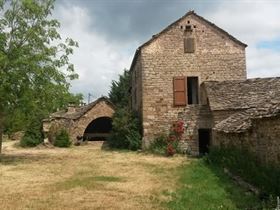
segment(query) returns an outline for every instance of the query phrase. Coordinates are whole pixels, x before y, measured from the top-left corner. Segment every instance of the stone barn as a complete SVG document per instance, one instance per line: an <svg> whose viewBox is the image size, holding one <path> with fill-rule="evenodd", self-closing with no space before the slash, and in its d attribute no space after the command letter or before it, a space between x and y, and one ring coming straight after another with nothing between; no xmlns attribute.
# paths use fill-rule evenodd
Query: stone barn
<svg viewBox="0 0 280 210"><path fill-rule="evenodd" d="M199 154L198 140L199 136L197 124L200 118L202 135L206 138L210 138L209 123L207 120L207 106L202 105L200 101L200 85L205 81L243 80L246 79L245 49L247 45L238 40L214 24L191 11L154 36L136 50L130 69L132 78L131 87L131 106L133 110L137 111L142 122L143 132L143 148L148 147L150 142L160 133L167 133L172 122L178 119L178 114L183 112L188 113L191 120L186 138L192 147L192 154ZM203 123L199 113L203 112L206 119Z"/></svg>
<svg viewBox="0 0 280 210"><path fill-rule="evenodd" d="M131 108L138 113L142 124L143 148L147 148L157 135L168 133L172 122L179 119L184 121L187 129L183 137L182 147L194 156L208 152L209 146L214 145L242 142L247 138L247 144L255 145L251 148L262 155L264 159L279 160L279 149L280 142L279 115L278 111L280 106L280 78L247 79L245 52L246 45L214 24L205 19L191 11L154 36L136 50L130 69L131 77ZM264 157L265 153L274 155L270 157ZM237 136L241 138L236 141Z"/></svg>
<svg viewBox="0 0 280 210"><path fill-rule="evenodd" d="M112 117L115 111L115 107L109 100L107 97L101 97L95 101L85 106L81 106L77 107L73 106L68 106L67 110L62 110L54 113L50 115L48 119L43 120L43 131L46 137L50 141L52 141L53 135L56 131L63 128L67 130L69 134L72 141L74 142L78 139L99 140L103 140L107 138L112 128Z"/></svg>

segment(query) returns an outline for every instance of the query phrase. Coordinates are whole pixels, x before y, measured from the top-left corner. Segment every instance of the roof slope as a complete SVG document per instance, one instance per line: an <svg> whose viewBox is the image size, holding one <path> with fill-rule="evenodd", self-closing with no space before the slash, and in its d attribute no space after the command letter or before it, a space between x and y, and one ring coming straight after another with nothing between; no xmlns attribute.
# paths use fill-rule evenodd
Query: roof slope
<svg viewBox="0 0 280 210"><path fill-rule="evenodd" d="M106 97L101 97L96 100L85 106L77 107L75 111L76 112L67 112L67 110L62 110L51 114L50 117L52 119L62 118L65 119L70 119L74 120L79 118L89 111L96 105L102 101L104 101L110 106L114 109L114 106L110 100Z"/></svg>
<svg viewBox="0 0 280 210"><path fill-rule="evenodd" d="M273 103L271 104L267 104L262 107L256 108L252 108L242 112L237 113L232 115L228 118L224 120L217 124L214 128L215 130L220 131L227 133L240 133L244 132L249 129L252 125L252 121L255 119L265 118L270 117L280 116L280 103Z"/></svg>
<svg viewBox="0 0 280 210"><path fill-rule="evenodd" d="M175 25L183 19L187 17L192 15L197 18L203 22L204 22L212 27L229 38L230 39L240 45L244 47L247 47L247 44L244 43L238 40L238 39L231 35L227 32L213 23L195 13L192 9L191 11L188 12L183 16L174 22L169 25L157 34L153 35L151 39L141 45L137 48L130 68L131 71L133 67L141 50L143 47L149 44L159 37L161 35L167 31L173 26Z"/></svg>
<svg viewBox="0 0 280 210"><path fill-rule="evenodd" d="M214 81L207 81L202 84L205 88L211 110L233 110L254 108L261 107L265 104L278 103L280 102L280 77L276 77L274 78L262 78L250 79L238 81L224 81L220 82Z"/></svg>

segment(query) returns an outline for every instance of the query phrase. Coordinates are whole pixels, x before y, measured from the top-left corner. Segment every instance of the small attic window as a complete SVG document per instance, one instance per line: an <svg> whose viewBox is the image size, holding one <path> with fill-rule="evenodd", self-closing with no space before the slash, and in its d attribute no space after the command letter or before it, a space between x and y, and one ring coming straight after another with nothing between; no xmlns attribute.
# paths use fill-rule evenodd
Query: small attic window
<svg viewBox="0 0 280 210"><path fill-rule="evenodd" d="M194 53L195 51L195 43L194 38L185 38L184 41L184 52L187 53Z"/></svg>
<svg viewBox="0 0 280 210"><path fill-rule="evenodd" d="M191 32L192 30L191 25L186 25L185 27L185 31Z"/></svg>

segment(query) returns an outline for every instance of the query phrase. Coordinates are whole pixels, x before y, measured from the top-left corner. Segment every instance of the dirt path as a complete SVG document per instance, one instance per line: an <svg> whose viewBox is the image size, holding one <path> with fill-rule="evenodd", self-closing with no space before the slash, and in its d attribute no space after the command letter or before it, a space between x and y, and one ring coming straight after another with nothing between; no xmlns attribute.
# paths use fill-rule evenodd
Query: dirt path
<svg viewBox="0 0 280 210"><path fill-rule="evenodd" d="M186 159L182 157L169 158L161 157L134 152L110 151L101 149L102 143L96 143L78 147L73 147L68 149L50 148L41 148L27 149L15 148L12 142L4 142L4 157L0 165L0 208L5 210L28 209L44 210L48 209L68 209L66 210L90 209L162 209L160 202L170 198L166 195L175 190L175 186L176 168Z"/></svg>

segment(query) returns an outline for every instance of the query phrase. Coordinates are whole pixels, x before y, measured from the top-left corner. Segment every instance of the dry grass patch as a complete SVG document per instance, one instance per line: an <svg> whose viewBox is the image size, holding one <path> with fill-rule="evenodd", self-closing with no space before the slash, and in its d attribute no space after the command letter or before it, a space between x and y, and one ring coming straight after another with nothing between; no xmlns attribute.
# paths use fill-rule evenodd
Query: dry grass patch
<svg viewBox="0 0 280 210"><path fill-rule="evenodd" d="M182 157L168 158L133 152L101 150L101 144L96 143L85 146L68 148L70 149L49 148L41 149L43 148L22 149L13 147L11 142L5 142L4 147L4 155L0 165L0 209L45 209L135 209L162 209L161 202L170 198L161 192L175 191L177 168L186 159Z"/></svg>

